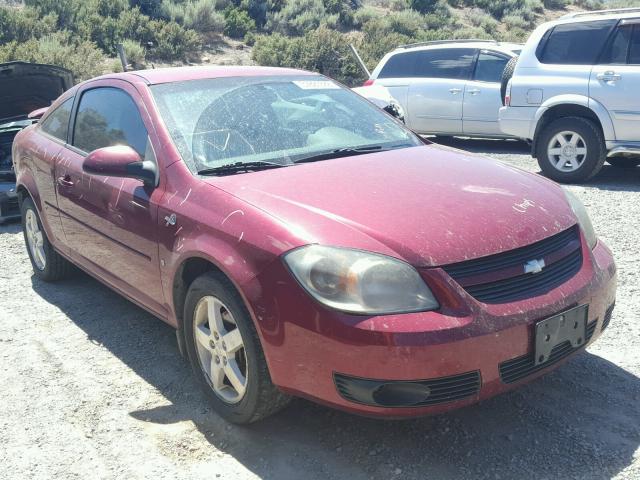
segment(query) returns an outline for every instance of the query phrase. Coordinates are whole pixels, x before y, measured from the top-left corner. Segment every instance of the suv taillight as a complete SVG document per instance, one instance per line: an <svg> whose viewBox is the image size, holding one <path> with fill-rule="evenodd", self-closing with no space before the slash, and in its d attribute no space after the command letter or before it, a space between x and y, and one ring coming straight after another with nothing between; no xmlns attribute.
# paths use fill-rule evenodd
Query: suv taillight
<svg viewBox="0 0 640 480"><path fill-rule="evenodd" d="M365 81L362 86L369 86L373 85L375 80L373 79L369 79Z"/></svg>
<svg viewBox="0 0 640 480"><path fill-rule="evenodd" d="M506 88L504 101L504 105L506 106L510 106L511 100L511 80L509 80L509 81Z"/></svg>

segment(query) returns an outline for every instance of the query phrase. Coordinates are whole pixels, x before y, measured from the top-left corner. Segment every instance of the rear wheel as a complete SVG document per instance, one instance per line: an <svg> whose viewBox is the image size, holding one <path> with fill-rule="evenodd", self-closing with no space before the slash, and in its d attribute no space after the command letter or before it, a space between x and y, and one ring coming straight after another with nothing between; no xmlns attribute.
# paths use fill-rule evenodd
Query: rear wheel
<svg viewBox="0 0 640 480"><path fill-rule="evenodd" d="M632 158L617 157L607 158L607 163L615 167L622 168L633 168L640 165L640 159Z"/></svg>
<svg viewBox="0 0 640 480"><path fill-rule="evenodd" d="M71 264L54 250L47 237L46 233L43 228L36 208L31 198L27 197L22 201L21 206L22 222L24 238L28 253L35 275L39 278L45 281L54 281L59 280L68 276L71 270Z"/></svg>
<svg viewBox="0 0 640 480"><path fill-rule="evenodd" d="M190 286L185 303L184 322L186 348L189 359L195 374L217 413L231 422L242 424L254 422L275 413L286 405L290 399L273 385L255 327L241 298L229 281L221 275L211 272L198 277Z"/></svg>
<svg viewBox="0 0 640 480"><path fill-rule="evenodd" d="M604 163L606 154L604 138L602 132L594 122L582 117L563 117L553 121L542 130L536 142L536 154L540 168L547 177L559 182L578 183L586 181L598 173Z"/></svg>

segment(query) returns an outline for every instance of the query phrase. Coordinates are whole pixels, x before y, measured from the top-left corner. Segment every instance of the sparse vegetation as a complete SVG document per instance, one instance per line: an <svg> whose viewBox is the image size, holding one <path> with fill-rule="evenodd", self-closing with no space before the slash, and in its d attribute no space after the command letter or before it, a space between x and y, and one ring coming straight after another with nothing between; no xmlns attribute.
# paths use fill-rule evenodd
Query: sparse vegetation
<svg viewBox="0 0 640 480"><path fill-rule="evenodd" d="M384 54L399 44L449 38L494 38L500 40L523 41L534 26L549 15L558 15L569 7L588 9L602 8L605 0L22 0L0 1L0 61L17 59L59 64L71 69L78 80L117 68L114 60L117 43L123 43L130 63L140 68L146 62L199 61L203 45L225 41L223 36L239 40L252 47L252 58L256 63L304 68L321 71L347 83L359 82L362 76L348 49L349 42L355 44L368 66L373 67ZM150 41L154 48L147 48Z"/></svg>

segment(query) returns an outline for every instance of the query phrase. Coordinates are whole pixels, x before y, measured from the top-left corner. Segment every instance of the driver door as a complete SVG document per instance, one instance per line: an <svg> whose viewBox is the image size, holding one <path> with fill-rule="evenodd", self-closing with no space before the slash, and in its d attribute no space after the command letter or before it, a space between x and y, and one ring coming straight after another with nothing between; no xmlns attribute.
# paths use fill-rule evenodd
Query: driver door
<svg viewBox="0 0 640 480"><path fill-rule="evenodd" d="M112 145L123 144L131 146L143 159L155 161L154 150L149 138L151 123L135 89L124 82L109 81L108 85L86 89L78 94L73 113L71 144L60 154L55 167L56 187L64 232L72 251L99 276L162 315L164 302L160 278L157 236L158 201L162 195L162 184L157 188L146 187L139 179L115 178L83 173L82 164L89 151Z"/></svg>

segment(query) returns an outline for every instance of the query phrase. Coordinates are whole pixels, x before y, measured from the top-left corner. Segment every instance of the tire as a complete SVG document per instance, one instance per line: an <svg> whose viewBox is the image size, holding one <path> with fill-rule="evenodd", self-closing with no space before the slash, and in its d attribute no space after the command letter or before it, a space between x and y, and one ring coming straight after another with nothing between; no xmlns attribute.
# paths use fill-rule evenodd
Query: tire
<svg viewBox="0 0 640 480"><path fill-rule="evenodd" d="M51 282L63 279L69 276L73 267L67 260L57 253L49 241L43 227L37 210L34 203L31 198L27 197L21 201L22 228L26 247L35 275L40 279L47 282ZM41 248L37 248L32 247L33 242L40 244ZM34 232L35 225L38 232Z"/></svg>
<svg viewBox="0 0 640 480"><path fill-rule="evenodd" d="M618 168L634 168L640 165L640 159L631 158L617 157L613 157L605 160L611 165Z"/></svg>
<svg viewBox="0 0 640 480"><path fill-rule="evenodd" d="M196 378L205 391L215 411L228 421L239 424L248 424L268 417L286 406L291 400L273 385L258 335L251 318L240 296L232 285L223 275L213 272L208 272L195 279L189 288L185 302L184 319L184 329L187 354ZM208 302L214 302L213 310L222 311L220 318L235 322L224 322L225 328L232 332L237 329L240 334L242 347L233 354L228 353L228 346L223 347L225 335L213 336L221 329L209 327L208 320L199 326L195 324L202 320L201 308L210 311ZM218 382L218 392L214 386L214 377L218 378L213 369L214 363L220 367L223 361L215 362L218 357L224 357L224 370L234 362L234 368L244 372L245 387L242 396L233 397L233 392L238 393L225 372L223 382ZM211 345L211 351L203 347L203 338ZM208 338L201 335L207 332L211 335ZM210 374L205 369L205 365L209 365Z"/></svg>
<svg viewBox="0 0 640 480"><path fill-rule="evenodd" d="M564 117L554 120L543 128L535 142L536 146L536 155L540 167L544 175L556 181L566 183L581 183L590 179L598 173L602 167L606 157L605 141L601 129L591 120L581 117ZM565 141L569 138L579 138L572 153L570 150L567 157L576 163L569 165L569 160L564 161L564 156L550 154L550 149L557 151L564 151L564 147L554 140L563 136ZM571 157L573 152L585 152ZM550 145L553 139L554 145ZM561 169L566 167L566 171Z"/></svg>
<svg viewBox="0 0 640 480"><path fill-rule="evenodd" d="M502 104L504 107L505 103L505 98L508 81L512 78L515 68L517 62L519 57L516 56L511 58L506 64L502 74L500 91Z"/></svg>

